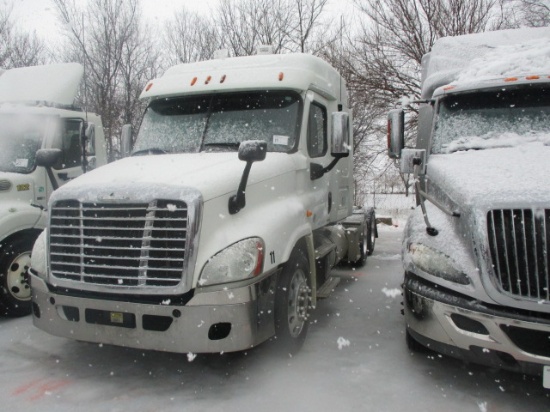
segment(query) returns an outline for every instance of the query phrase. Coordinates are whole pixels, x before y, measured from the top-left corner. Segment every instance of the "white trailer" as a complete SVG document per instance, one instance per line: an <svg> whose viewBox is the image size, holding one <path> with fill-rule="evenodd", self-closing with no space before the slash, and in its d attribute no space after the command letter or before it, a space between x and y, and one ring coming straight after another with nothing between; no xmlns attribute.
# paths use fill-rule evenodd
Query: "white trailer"
<svg viewBox="0 0 550 412"><path fill-rule="evenodd" d="M14 316L30 314L31 294L25 271L30 265L30 252L37 237L46 226L47 218L47 203L53 189L82 174L84 169L90 169L106 163L105 147L101 119L94 114L83 112L73 105L83 73L82 65L74 63L7 69L0 77L0 284L0 314ZM48 170L37 165L46 153L55 161Z"/></svg>
<svg viewBox="0 0 550 412"><path fill-rule="evenodd" d="M276 335L280 345L291 352L302 346L308 327L308 314L320 296L327 296L338 280L330 276L330 269L343 260L362 265L374 246L376 226L373 210L353 212L351 117L344 80L331 65L311 55L291 54L225 58L176 66L146 85L141 97L149 102L131 156L73 181L57 191L50 200L48 227L34 247L31 274L35 325L52 334L78 340L174 352L223 352L245 350ZM128 129L122 138L130 147Z"/></svg>

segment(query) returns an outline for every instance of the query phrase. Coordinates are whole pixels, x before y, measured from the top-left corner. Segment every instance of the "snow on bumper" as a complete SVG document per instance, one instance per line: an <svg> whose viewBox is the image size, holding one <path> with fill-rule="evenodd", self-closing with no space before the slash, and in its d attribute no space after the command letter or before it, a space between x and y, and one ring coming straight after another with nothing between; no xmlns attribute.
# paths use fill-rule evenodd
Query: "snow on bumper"
<svg viewBox="0 0 550 412"><path fill-rule="evenodd" d="M532 373L540 373L543 365L550 365L550 318L542 313L540 317L496 306L489 306L462 296L449 293L422 280L414 275L406 273L404 287L406 324L413 337L428 347L451 356L468 361L507 369Z"/></svg>
<svg viewBox="0 0 550 412"><path fill-rule="evenodd" d="M273 299L276 276L272 275L264 278L256 283L238 288L196 293L187 304L181 306L137 303L112 300L77 297L52 292L44 280L31 273L33 309L33 321L35 326L53 335L82 341L102 343L134 348L183 353L209 353L239 351L255 346L274 334L273 307Z"/></svg>

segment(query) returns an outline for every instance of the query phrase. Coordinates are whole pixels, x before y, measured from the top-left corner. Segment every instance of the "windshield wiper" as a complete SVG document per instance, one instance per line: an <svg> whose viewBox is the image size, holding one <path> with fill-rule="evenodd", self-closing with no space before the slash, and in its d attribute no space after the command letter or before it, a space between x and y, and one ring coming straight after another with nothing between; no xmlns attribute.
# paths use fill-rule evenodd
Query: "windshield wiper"
<svg viewBox="0 0 550 412"><path fill-rule="evenodd" d="M211 143L205 143L202 145L207 146L211 146L226 147L237 148L237 150L240 145L240 142L215 142Z"/></svg>
<svg viewBox="0 0 550 412"><path fill-rule="evenodd" d="M240 142L213 142L211 143L203 143L203 148L210 147L217 147L225 149L230 149L235 151L239 150Z"/></svg>
<svg viewBox="0 0 550 412"><path fill-rule="evenodd" d="M162 148L158 148L154 147L156 148L151 148L140 150L137 151L131 154L131 156L153 155L166 154L170 153Z"/></svg>

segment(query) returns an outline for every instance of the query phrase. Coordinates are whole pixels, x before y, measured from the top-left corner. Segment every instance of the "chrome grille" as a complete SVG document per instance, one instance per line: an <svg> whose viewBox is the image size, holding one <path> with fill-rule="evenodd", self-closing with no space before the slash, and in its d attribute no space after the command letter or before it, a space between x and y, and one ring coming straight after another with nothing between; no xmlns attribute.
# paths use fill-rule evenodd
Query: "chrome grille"
<svg viewBox="0 0 550 412"><path fill-rule="evenodd" d="M548 246L550 242L550 210L515 209L513 210L494 210L489 212L487 218L489 244L495 280L505 293L518 297L547 301L550 301L550 263L548 253Z"/></svg>
<svg viewBox="0 0 550 412"><path fill-rule="evenodd" d="M51 270L54 277L93 284L125 287L158 286L175 286L181 282L186 255L186 245L188 214L187 206L184 202L168 200L155 200L149 203L119 204L81 203L75 200L57 201L50 210L50 260Z"/></svg>

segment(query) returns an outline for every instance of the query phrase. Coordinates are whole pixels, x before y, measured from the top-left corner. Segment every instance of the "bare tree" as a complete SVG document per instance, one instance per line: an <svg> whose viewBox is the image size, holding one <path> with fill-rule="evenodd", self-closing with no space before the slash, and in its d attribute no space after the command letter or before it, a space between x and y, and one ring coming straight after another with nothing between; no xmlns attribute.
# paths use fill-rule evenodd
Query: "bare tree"
<svg viewBox="0 0 550 412"><path fill-rule="evenodd" d="M7 8L0 10L0 68L7 68L22 67L43 64L46 62L46 47L43 41L37 37L36 33L25 33L18 30L12 17L13 6L8 6Z"/></svg>
<svg viewBox="0 0 550 412"><path fill-rule="evenodd" d="M354 48L344 61L346 68L351 74L353 89L360 90L371 101L370 106L386 112L391 108L420 97L420 72L422 56L430 50L436 39L443 36L460 35L506 27L507 20L499 0L388 0L381 2L374 0L353 0L363 16L361 33L353 44ZM385 115L377 121L371 121L369 126L363 131L366 135L364 144L369 147L368 152L377 154L375 159L370 159L371 171L377 174L390 172L390 161L386 158ZM413 146L416 133L416 108L413 106L406 108L412 113L406 126L407 143ZM407 192L411 184L405 176L400 176Z"/></svg>
<svg viewBox="0 0 550 412"><path fill-rule="evenodd" d="M101 114L107 143L107 150L111 160L115 159L119 152L118 137L123 123L131 123L136 125L141 111L138 95L146 80L156 74L158 57L151 39L142 23L138 0L89 0L85 9L78 8L76 0L54 0L61 20L65 25L68 45L64 60L79 61L83 63L86 69L85 90L86 104L88 109Z"/></svg>
<svg viewBox="0 0 550 412"><path fill-rule="evenodd" d="M213 23L218 31L218 38L223 46L229 50L233 56L253 55L259 45L272 45L275 53L290 52L315 52L319 49L312 49L312 45L319 46L316 42L321 26L321 19L328 0L221 0L216 9Z"/></svg>
<svg viewBox="0 0 550 412"><path fill-rule="evenodd" d="M322 26L320 20L327 4L328 0L294 0L294 4L289 4L294 10L293 16L294 24L290 33L291 42L296 46L297 51L304 53L312 50L308 46L312 39L317 39L321 36L318 31Z"/></svg>
<svg viewBox="0 0 550 412"><path fill-rule="evenodd" d="M218 35L223 45L235 56L253 55L258 45L271 45L276 53L281 52L289 40L287 30L290 24L290 14L287 8L283 6L285 0L241 0L237 1L221 0L217 7L214 18L214 23L218 31Z"/></svg>
<svg viewBox="0 0 550 412"><path fill-rule="evenodd" d="M550 0L501 0L501 7L505 12L508 19L507 22L510 27L545 27L550 26Z"/></svg>
<svg viewBox="0 0 550 412"><path fill-rule="evenodd" d="M167 53L165 57L168 65L174 65L180 63L185 63L199 61L212 58L214 52L221 47L221 42L213 22L201 16L194 12L190 12L186 8L182 8L176 14L172 21L167 22L165 30L165 37Z"/></svg>

